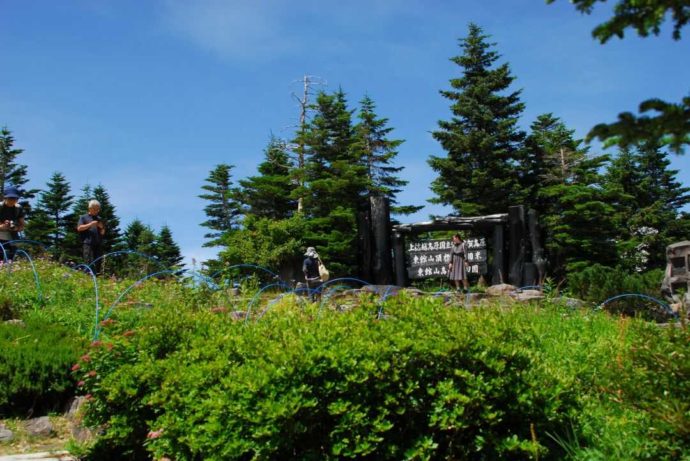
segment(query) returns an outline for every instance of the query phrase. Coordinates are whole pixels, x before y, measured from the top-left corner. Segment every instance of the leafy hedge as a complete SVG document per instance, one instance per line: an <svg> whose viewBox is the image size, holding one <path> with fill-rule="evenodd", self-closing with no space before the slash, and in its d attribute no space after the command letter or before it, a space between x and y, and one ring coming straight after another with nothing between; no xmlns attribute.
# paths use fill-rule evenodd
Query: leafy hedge
<svg viewBox="0 0 690 461"><path fill-rule="evenodd" d="M74 394L75 387L69 371L79 356L84 346L69 330L59 325L48 323L39 318L27 317L23 325L13 324L0 324L0 415L25 415L29 413L37 413L61 408L69 397Z"/></svg>
<svg viewBox="0 0 690 461"><path fill-rule="evenodd" d="M516 325L511 317L495 312L465 313L434 302L404 301L388 305L389 319L377 321L375 305L366 305L346 314L297 310L287 301L285 306L255 324L234 323L223 316L204 319L204 314L160 313L152 323L124 336L113 335L112 346L96 345L80 373L86 372L85 391L90 394L89 415L91 423L106 429L94 450L94 458L141 457L143 447L158 456L168 455L177 460L216 459L523 459L531 457L559 459L563 449L545 434L560 431L577 411L576 395L566 386L543 384L558 381L534 360L535 352L524 338L535 333L528 323Z"/></svg>

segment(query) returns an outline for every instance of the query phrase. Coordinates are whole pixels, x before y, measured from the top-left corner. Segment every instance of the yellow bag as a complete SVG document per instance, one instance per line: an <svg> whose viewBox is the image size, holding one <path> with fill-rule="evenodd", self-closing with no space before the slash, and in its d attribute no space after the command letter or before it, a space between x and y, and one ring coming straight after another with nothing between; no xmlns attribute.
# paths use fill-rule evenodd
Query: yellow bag
<svg viewBox="0 0 690 461"><path fill-rule="evenodd" d="M328 281L330 276L329 272L321 260L319 258L318 263L318 269L320 277L322 282L324 282Z"/></svg>

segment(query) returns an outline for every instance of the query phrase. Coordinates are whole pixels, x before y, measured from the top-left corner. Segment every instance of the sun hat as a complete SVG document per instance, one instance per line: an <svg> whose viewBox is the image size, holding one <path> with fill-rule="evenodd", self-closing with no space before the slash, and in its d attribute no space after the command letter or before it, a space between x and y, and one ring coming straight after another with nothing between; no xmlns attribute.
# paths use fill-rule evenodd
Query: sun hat
<svg viewBox="0 0 690 461"><path fill-rule="evenodd" d="M318 257L318 255L314 247L308 247L304 255L310 257Z"/></svg>
<svg viewBox="0 0 690 461"><path fill-rule="evenodd" d="M18 189L14 186L10 186L4 189L3 198L13 198L17 199L20 198L20 194Z"/></svg>

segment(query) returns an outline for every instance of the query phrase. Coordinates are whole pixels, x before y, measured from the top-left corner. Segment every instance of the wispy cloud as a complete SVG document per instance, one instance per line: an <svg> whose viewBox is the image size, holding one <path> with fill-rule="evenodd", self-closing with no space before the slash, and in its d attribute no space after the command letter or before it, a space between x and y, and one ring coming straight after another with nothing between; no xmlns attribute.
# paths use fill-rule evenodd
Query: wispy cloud
<svg viewBox="0 0 690 461"><path fill-rule="evenodd" d="M225 58L254 59L283 54L294 48L295 44L281 18L286 8L285 4L273 2L259 2L252 0L196 0L192 2L185 0L164 0L161 5L160 13L163 26L191 41L201 48Z"/></svg>

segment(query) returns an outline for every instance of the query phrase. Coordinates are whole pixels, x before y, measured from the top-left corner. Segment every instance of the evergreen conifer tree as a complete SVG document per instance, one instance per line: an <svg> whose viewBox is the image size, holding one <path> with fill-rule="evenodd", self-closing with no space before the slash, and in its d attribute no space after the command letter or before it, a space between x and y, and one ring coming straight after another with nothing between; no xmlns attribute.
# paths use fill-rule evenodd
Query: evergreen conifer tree
<svg viewBox="0 0 690 461"><path fill-rule="evenodd" d="M525 186L526 201L539 212L544 231L545 246L549 263L549 273L558 278L564 277L568 271L577 270L589 264L596 263L610 265L615 263L613 208L610 194L602 188L603 178L599 172L609 159L605 156L590 156L580 140L574 139L574 130L569 130L561 120L551 114L542 114L531 126L531 132L526 141L526 157L522 165L522 182Z"/></svg>
<svg viewBox="0 0 690 461"><path fill-rule="evenodd" d="M23 153L23 149L14 148L14 138L8 129L5 127L0 130L0 196L6 187L11 185L17 187L21 192L20 204L24 210L28 217L30 213L30 200L33 199L38 191L37 189L25 189L24 186L28 182L27 171L27 165L16 164L17 157Z"/></svg>
<svg viewBox="0 0 690 461"><path fill-rule="evenodd" d="M320 93L316 99L314 116L308 124L305 134L305 147L308 154L305 167L307 191L304 197L304 212L310 227L306 237L310 245L318 248L335 273L353 273L357 265L357 212L367 207L366 196L368 183L366 166L362 162L362 153L353 149L354 131L344 91L340 90L332 94Z"/></svg>
<svg viewBox="0 0 690 461"><path fill-rule="evenodd" d="M70 193L70 185L61 173L55 171L47 184L47 189L41 192L36 207L37 215L32 218L33 223L27 226L27 236L32 239L41 240L40 232L34 233L34 229L49 230L48 241L43 243L48 243L56 257L63 259L65 249L64 240L66 235L73 230L75 224L71 209L74 198ZM41 217L48 219L41 223Z"/></svg>
<svg viewBox="0 0 690 461"><path fill-rule="evenodd" d="M366 95L360 103L358 118L359 122L354 129L353 150L359 154L366 169L368 195L382 195L389 198L393 213L402 214L412 214L423 207L407 206L396 206L396 196L408 182L399 178L398 174L402 171L404 167L397 167L392 164L398 154L397 148L405 141L387 138L394 129L388 126L388 118L379 118L375 112L376 106L373 100Z"/></svg>
<svg viewBox="0 0 690 461"><path fill-rule="evenodd" d="M179 267L183 259L178 244L174 241L171 230L166 224L161 229L156 239L155 243L156 255L165 267L170 268Z"/></svg>
<svg viewBox="0 0 690 461"><path fill-rule="evenodd" d="M433 181L431 189L436 195L432 202L450 205L463 215L476 215L508 211L508 206L520 203L521 195L518 167L522 160L524 133L517 129L518 119L524 107L519 98L520 91L508 91L514 80L507 63L494 68L499 56L480 27L470 23L468 35L460 43L463 54L450 59L462 69L462 76L450 80L451 90L440 91L442 95L451 101L452 119L438 122L440 130L433 132L433 136L447 153L446 157L431 156L428 163L439 176Z"/></svg>
<svg viewBox="0 0 690 461"><path fill-rule="evenodd" d="M682 213L682 208L690 202L690 188L682 186L676 179L678 171L670 169L670 162L665 151L656 142L644 142L630 148L622 149L611 163L606 173L606 187L616 199L614 203L617 234L616 239L620 258L623 266L631 270L642 270L654 267L662 267L665 263L665 247L674 241L687 239L688 223L687 217Z"/></svg>
<svg viewBox="0 0 690 461"><path fill-rule="evenodd" d="M246 213L260 218L279 219L286 219L293 215L297 205L294 199L290 198L295 186L290 174L294 166L292 161L285 150L284 142L272 137L265 151L265 159L258 167L258 175L239 181L241 188L239 196L242 203L246 208Z"/></svg>
<svg viewBox="0 0 690 461"><path fill-rule="evenodd" d="M238 225L238 220L241 213L240 205L237 201L237 191L232 188L231 171L234 166L226 164L218 164L210 173L206 181L208 184L203 185L202 189L209 192L198 196L201 198L210 202L204 209L208 219L200 225L208 228L211 231L203 236L210 241L205 242L203 246L210 247L222 245L222 241L221 237L226 233L236 229Z"/></svg>

